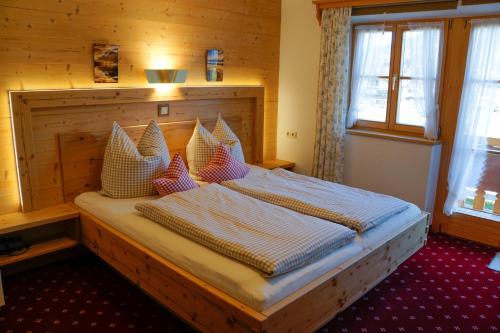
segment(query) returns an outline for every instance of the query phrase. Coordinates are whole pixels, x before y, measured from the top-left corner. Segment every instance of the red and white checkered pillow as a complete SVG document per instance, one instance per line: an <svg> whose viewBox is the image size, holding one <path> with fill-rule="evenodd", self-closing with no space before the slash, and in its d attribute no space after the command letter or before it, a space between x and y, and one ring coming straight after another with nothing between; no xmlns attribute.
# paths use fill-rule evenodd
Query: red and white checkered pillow
<svg viewBox="0 0 500 333"><path fill-rule="evenodd" d="M204 181L211 183L221 183L219 182L235 179L239 179L245 177L249 173L250 169L246 164L235 159L231 154L228 147L224 144L220 144L208 166L198 172L198 176Z"/></svg>
<svg viewBox="0 0 500 333"><path fill-rule="evenodd" d="M101 181L102 187L101 192L103 195L118 199L139 197L155 195L156 192L152 183L153 180L163 175L169 164L170 160L170 155L161 130L155 122L151 121L145 130L137 146L133 142L122 128L115 121L106 147L101 175Z"/></svg>
<svg viewBox="0 0 500 333"><path fill-rule="evenodd" d="M180 155L176 154L170 163L166 173L165 177L153 180L153 184L158 192L162 197L176 192L181 192L196 188L199 186L189 175L186 167Z"/></svg>

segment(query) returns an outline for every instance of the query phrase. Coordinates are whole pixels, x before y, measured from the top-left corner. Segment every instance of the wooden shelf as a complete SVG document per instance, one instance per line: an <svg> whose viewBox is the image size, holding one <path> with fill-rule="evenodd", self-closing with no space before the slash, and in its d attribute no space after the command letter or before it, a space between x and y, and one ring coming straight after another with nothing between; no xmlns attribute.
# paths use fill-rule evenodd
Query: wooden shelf
<svg viewBox="0 0 500 333"><path fill-rule="evenodd" d="M283 160L276 159L272 160L267 160L262 163L256 165L258 166L267 169L271 170L276 168L291 169L295 166L294 162L287 161Z"/></svg>
<svg viewBox="0 0 500 333"><path fill-rule="evenodd" d="M0 215L0 235L22 230L28 229L44 225L79 217L79 211L74 207L68 204L62 204L53 206L26 213L20 213L22 212Z"/></svg>
<svg viewBox="0 0 500 333"><path fill-rule="evenodd" d="M79 241L66 237L61 237L59 238L53 239L38 243L30 246L28 250L22 254L9 256L0 256L0 267L14 263L32 258L46 254L65 249L73 247L79 244Z"/></svg>

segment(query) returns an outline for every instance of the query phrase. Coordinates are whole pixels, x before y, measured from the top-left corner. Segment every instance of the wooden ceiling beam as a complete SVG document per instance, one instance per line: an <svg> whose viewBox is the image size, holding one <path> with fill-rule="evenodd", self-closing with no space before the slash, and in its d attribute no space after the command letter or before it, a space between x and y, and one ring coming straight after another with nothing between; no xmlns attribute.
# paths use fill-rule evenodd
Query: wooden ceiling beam
<svg viewBox="0 0 500 333"><path fill-rule="evenodd" d="M500 3L500 1L498 0L462 0L461 6L475 5L486 4Z"/></svg>
<svg viewBox="0 0 500 333"><path fill-rule="evenodd" d="M360 9L369 8L372 10L375 8L384 8L407 7L416 7L421 5L425 5L427 6L439 3L442 7L443 3L447 3L447 2L456 4L458 0L314 0L313 3L316 7L317 11L317 17L319 22L321 22L321 17L323 9L331 8L350 7L354 9ZM492 1L490 0L478 0L481 1Z"/></svg>
<svg viewBox="0 0 500 333"><path fill-rule="evenodd" d="M314 0L313 2L318 8L323 9L328 8L351 7L363 7L367 6L371 7L376 6L382 6L402 4L422 3L422 0Z"/></svg>

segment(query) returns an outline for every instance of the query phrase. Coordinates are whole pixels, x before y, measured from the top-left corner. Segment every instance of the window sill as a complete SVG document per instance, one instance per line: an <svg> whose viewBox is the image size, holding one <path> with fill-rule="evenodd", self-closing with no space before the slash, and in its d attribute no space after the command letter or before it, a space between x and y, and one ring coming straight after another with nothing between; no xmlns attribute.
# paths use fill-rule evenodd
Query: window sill
<svg viewBox="0 0 500 333"><path fill-rule="evenodd" d="M461 207L457 207L459 208L456 208L455 212L459 214L473 216L492 221L499 222L500 222L500 215L485 212Z"/></svg>
<svg viewBox="0 0 500 333"><path fill-rule="evenodd" d="M408 142L418 144L429 145L433 146L434 145L439 145L443 142L439 140L432 140L419 137L415 137L407 135L402 135L375 131L356 129L346 129L346 133L350 135L354 135L372 137L389 140L398 141Z"/></svg>

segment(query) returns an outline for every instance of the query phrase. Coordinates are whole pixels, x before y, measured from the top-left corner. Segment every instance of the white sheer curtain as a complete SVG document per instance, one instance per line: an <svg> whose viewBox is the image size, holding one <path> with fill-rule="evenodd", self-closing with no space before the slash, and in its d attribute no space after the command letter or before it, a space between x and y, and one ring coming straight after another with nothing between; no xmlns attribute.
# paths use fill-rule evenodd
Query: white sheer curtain
<svg viewBox="0 0 500 333"><path fill-rule="evenodd" d="M380 43L380 39L384 33L392 34L389 32L384 32L384 25L376 25L374 26L357 26L356 29L355 51L353 61L351 85L351 101L347 119L347 127L349 128L355 125L358 118L358 114L362 105L363 101L370 100L365 94L368 90L362 89L364 84L369 80L378 77L379 73L379 69L384 67L383 58L379 56L379 48L385 46L384 43Z"/></svg>
<svg viewBox="0 0 500 333"><path fill-rule="evenodd" d="M444 214L451 215L457 206L458 199L463 197L466 186L476 187L481 178L486 157L487 140L486 135L489 122L495 107L494 101L496 88L500 79L500 20L489 20L485 21L472 21L467 60L466 70L456 131L448 176L448 196L445 203Z"/></svg>
<svg viewBox="0 0 500 333"><path fill-rule="evenodd" d="M403 62L401 70L401 76L409 76L413 78L408 81L412 92L412 98L421 115L425 119L424 128L424 137L431 139L438 139L439 117L438 95L439 79L439 73L441 65L443 38L443 22L438 23L411 24L408 38L404 38L403 50L404 58L411 61Z"/></svg>

